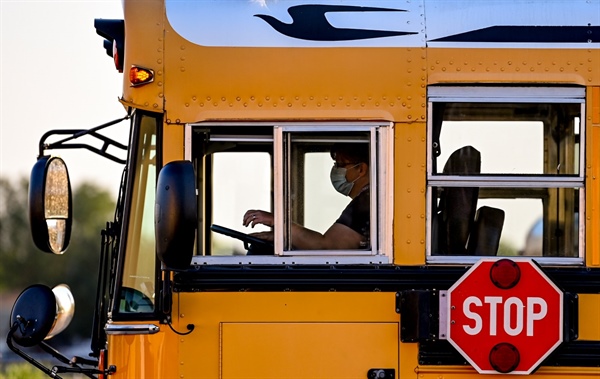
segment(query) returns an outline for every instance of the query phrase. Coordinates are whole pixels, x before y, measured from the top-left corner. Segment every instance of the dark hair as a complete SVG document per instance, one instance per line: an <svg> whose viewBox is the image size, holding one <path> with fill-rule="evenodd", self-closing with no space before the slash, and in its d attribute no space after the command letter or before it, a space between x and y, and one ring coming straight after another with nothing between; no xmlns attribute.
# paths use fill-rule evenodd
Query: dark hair
<svg viewBox="0 0 600 379"><path fill-rule="evenodd" d="M352 162L361 163L365 163L369 165L369 143L357 142L359 143L337 143L332 146L331 151L331 157L335 160L338 155L348 159Z"/></svg>

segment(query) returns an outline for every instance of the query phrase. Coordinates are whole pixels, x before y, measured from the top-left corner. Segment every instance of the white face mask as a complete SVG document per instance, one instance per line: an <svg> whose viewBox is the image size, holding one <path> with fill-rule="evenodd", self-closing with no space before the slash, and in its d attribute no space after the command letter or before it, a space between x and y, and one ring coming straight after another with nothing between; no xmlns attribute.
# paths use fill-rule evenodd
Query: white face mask
<svg viewBox="0 0 600 379"><path fill-rule="evenodd" d="M340 193L346 196L348 196L352 189L355 182L361 177L357 177L354 181L350 182L346 181L346 175L347 169L343 167L339 167L333 166L331 170L330 175L331 182L334 188ZM352 168L357 166L361 163L359 163L351 167Z"/></svg>

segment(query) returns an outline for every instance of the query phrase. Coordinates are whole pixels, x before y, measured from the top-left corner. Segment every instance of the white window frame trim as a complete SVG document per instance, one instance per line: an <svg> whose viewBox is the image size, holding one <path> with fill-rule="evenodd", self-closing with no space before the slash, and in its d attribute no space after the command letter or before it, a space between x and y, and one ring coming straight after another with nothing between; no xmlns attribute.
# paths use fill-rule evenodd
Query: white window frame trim
<svg viewBox="0 0 600 379"><path fill-rule="evenodd" d="M192 129L207 126L222 126L267 125L273 127L274 190L274 244L275 252L273 256L256 255L252 256L193 256L191 265L236 264L242 265L253 264L295 265L308 264L369 264L393 264L393 183L394 161L393 156L394 136L393 123L385 121L345 122L314 122L269 123L265 122L207 122L186 124L184 132L184 155L186 160L192 160ZM370 131L370 146L375 147L370 150L370 158L375 169L370 169L371 183L376 183L376 192L371 192L371 209L377 210L375 213L371 212L371 250L296 250L284 253L283 244L284 213L284 158L283 133L296 132L312 132L337 132Z"/></svg>
<svg viewBox="0 0 600 379"><path fill-rule="evenodd" d="M517 257L525 259L534 259L542 265L551 266L581 266L585 264L585 217L586 212L585 203L586 195L585 180L586 138L586 87L504 87L482 86L461 86L453 87L429 86L428 90L427 129L427 167L426 198L427 204L426 215L426 262L436 264L473 264L482 258L481 256L454 256L432 255L431 244L432 188L443 186L461 187L466 185L483 187L508 188L576 188L580 191L579 196L579 249L577 257ZM443 175L433 175L432 159L433 106L435 102L492 103L562 103L581 104L580 131L579 172L578 176L552 177L540 175L526 175L529 177L519 177L508 175L467 177L455 177ZM530 182L532 176L539 178L534 183Z"/></svg>

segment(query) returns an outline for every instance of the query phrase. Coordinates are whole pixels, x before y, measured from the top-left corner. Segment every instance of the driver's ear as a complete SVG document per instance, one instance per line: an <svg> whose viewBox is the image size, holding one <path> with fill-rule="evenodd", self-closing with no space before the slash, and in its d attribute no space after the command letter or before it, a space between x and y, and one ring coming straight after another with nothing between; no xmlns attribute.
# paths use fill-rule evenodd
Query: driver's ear
<svg viewBox="0 0 600 379"><path fill-rule="evenodd" d="M368 174L369 168L369 167L366 163L362 162L360 162L358 167L359 171L359 174L364 175Z"/></svg>

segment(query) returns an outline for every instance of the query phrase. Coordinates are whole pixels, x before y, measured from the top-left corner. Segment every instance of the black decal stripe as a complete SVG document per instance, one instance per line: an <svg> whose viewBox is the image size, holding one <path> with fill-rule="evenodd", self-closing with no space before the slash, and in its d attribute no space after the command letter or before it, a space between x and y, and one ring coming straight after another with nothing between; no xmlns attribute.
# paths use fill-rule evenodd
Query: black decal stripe
<svg viewBox="0 0 600 379"><path fill-rule="evenodd" d="M458 34L432 40L430 42L479 42L502 43L579 43L600 42L600 27L594 26L495 26Z"/></svg>
<svg viewBox="0 0 600 379"><path fill-rule="evenodd" d="M282 34L292 38L313 41L341 41L360 40L404 35L417 34L416 32L409 32L382 30L336 28L329 23L324 14L330 12L405 12L405 10L385 8L350 6L320 5L311 5L309 4L290 7L288 11L293 21L289 24L284 23L270 15L258 14L255 17L261 18L277 31Z"/></svg>

